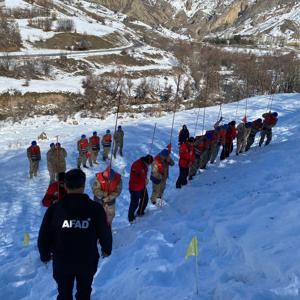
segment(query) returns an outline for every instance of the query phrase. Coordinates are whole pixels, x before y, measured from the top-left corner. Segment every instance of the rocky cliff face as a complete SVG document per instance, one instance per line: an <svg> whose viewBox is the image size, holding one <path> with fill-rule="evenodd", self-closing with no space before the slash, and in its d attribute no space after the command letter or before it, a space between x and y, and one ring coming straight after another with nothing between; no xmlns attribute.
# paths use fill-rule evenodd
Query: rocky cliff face
<svg viewBox="0 0 300 300"><path fill-rule="evenodd" d="M130 16L153 26L161 25L175 31L186 29L188 33L195 37L201 37L209 33L216 32L227 34L258 35L262 34L285 35L287 31L291 39L299 35L300 19L300 5L299 0L98 0L96 1L113 10L120 11Z"/></svg>

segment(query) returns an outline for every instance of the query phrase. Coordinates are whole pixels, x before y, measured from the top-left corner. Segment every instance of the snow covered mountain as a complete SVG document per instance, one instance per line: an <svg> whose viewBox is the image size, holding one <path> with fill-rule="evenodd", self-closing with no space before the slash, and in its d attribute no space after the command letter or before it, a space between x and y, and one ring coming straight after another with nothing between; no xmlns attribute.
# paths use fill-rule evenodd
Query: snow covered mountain
<svg viewBox="0 0 300 300"><path fill-rule="evenodd" d="M273 109L279 113L279 122L275 129L273 142L267 147L259 148L255 145L247 154L237 157L233 154L228 160L211 165L180 191L175 189L175 182L178 175L177 165L170 169L170 176L163 207L159 208L149 205L146 215L130 227L127 220L127 211L129 203L128 179L131 162L149 151L154 123L158 123L152 154L158 153L169 141L172 114L162 118L119 119L125 131L125 142L124 157L113 161L114 168L123 174L124 190L117 202L117 213L114 223L114 243L112 256L101 261L94 283L92 299L112 300L116 299L133 300L168 299L181 300L200 299L245 300L298 299L300 294L299 209L300 189L299 185L300 171L297 160L300 154L300 94L281 94L274 97ZM1 178L0 211L0 299L15 300L27 300L54 299L56 292L51 265L47 268L39 262L36 241L39 228L45 210L40 203L49 181L45 157L50 142L55 141L56 134L68 152L68 169L76 166L76 141L82 133L90 134L95 128L101 135L107 128L114 129L114 117L104 120L78 118L64 122L54 117L45 116L26 120L14 124L0 123L0 174ZM49 138L39 142L42 150L41 170L38 177L29 182L27 170L26 146L44 130ZM191 239L195 234L199 240L198 279L199 295L195 295L194 259L184 260L186 250ZM251 121L265 112L269 102L269 97L255 97L248 100L248 117ZM244 117L245 100L235 103L224 105L223 114L226 123L236 116L238 121ZM185 123L194 134L197 111L192 110L177 113L175 123L176 131ZM218 117L219 107L209 107L203 129L210 129ZM96 171L105 169L105 163L87 171L88 182L86 191L91 196L91 186ZM29 246L22 245L25 232L30 236ZM172 155L177 162L178 149L174 146ZM176 133L172 144L176 145ZM199 126L195 133L201 133Z"/></svg>

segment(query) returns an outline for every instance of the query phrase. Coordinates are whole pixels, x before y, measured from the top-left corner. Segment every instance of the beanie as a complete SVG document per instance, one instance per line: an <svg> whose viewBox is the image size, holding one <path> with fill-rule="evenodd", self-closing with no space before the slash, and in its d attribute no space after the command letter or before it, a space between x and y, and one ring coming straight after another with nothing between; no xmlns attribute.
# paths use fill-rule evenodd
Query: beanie
<svg viewBox="0 0 300 300"><path fill-rule="evenodd" d="M31 142L32 147L33 146L37 145L37 142L35 140Z"/></svg>
<svg viewBox="0 0 300 300"><path fill-rule="evenodd" d="M159 154L161 156L165 158L167 158L169 154L169 151L167 149L163 149Z"/></svg>
<svg viewBox="0 0 300 300"><path fill-rule="evenodd" d="M51 148L56 145L52 142L50 145L50 149Z"/></svg>
<svg viewBox="0 0 300 300"><path fill-rule="evenodd" d="M93 135L97 135L97 131L95 131L94 130Z"/></svg>
<svg viewBox="0 0 300 300"><path fill-rule="evenodd" d="M278 114L277 112L273 112L272 114L275 118L276 116L277 118Z"/></svg>
<svg viewBox="0 0 300 300"><path fill-rule="evenodd" d="M110 133L110 132L109 128L107 131L106 129L106 134Z"/></svg>
<svg viewBox="0 0 300 300"><path fill-rule="evenodd" d="M81 139L85 139L86 137L86 135L84 133L82 136L81 134Z"/></svg>

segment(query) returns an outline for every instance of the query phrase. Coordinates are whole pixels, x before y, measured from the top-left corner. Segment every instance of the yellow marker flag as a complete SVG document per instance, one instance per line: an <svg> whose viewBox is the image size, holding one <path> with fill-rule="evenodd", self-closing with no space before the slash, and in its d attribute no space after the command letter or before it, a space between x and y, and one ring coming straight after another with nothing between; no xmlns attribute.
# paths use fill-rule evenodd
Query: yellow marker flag
<svg viewBox="0 0 300 300"><path fill-rule="evenodd" d="M26 232L24 235L23 245L26 246L30 245L29 244L30 238L29 233Z"/></svg>
<svg viewBox="0 0 300 300"><path fill-rule="evenodd" d="M194 236L191 241L188 248L187 249L185 257L186 260L189 256L198 256L198 240L196 236Z"/></svg>

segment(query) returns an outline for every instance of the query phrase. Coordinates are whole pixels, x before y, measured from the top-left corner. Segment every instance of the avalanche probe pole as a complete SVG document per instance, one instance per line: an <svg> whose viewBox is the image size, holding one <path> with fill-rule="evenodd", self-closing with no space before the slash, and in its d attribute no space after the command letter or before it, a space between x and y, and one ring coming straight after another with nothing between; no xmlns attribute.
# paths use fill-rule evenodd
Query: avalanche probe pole
<svg viewBox="0 0 300 300"><path fill-rule="evenodd" d="M151 142L149 154L151 155L152 150L154 142L154 138L155 136L157 123L156 122L153 130L152 140ZM141 209L143 209L145 199L147 188L145 184L145 186L143 196L141 204ZM141 210L140 213L142 212Z"/></svg>
<svg viewBox="0 0 300 300"><path fill-rule="evenodd" d="M58 165L59 155L58 151L58 147L59 135L56 135L56 155L57 153L56 158L56 169L57 173L56 173L57 179L58 195L58 199L57 199L59 202L60 198L60 185L59 180Z"/></svg>

